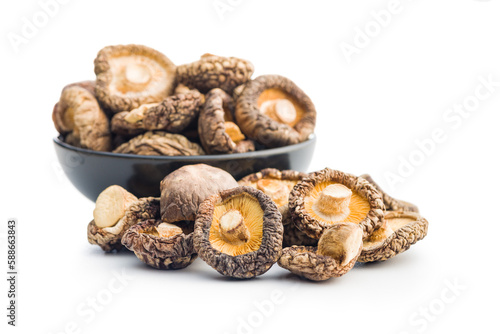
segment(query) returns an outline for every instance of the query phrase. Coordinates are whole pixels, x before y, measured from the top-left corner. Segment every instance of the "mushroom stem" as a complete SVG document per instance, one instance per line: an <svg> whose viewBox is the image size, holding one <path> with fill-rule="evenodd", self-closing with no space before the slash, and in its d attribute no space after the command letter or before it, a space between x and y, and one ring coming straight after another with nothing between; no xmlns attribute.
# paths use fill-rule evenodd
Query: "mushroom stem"
<svg viewBox="0 0 500 334"><path fill-rule="evenodd" d="M275 100L270 100L263 103L261 107L261 111L268 116L283 123L287 124L292 123L296 120L297 114L296 110L293 104L290 100L286 99L273 99Z"/></svg>
<svg viewBox="0 0 500 334"><path fill-rule="evenodd" d="M390 225L388 224L387 220L385 220L382 226L381 226L370 235L369 240L371 242L379 242L384 240L388 238L394 232Z"/></svg>
<svg viewBox="0 0 500 334"><path fill-rule="evenodd" d="M272 198L273 201L280 206L285 205L288 199L289 191L288 187L284 183L274 179L261 179L257 181L257 188Z"/></svg>
<svg viewBox="0 0 500 334"><path fill-rule="evenodd" d="M237 143L245 139L245 137L242 133L239 127L233 122L226 122L224 123L225 129L225 131L233 142Z"/></svg>
<svg viewBox="0 0 500 334"><path fill-rule="evenodd" d="M352 261L358 254L363 243L362 238L363 234L361 229L357 224L349 223L339 223L324 231L318 243L318 254L332 257L342 266L346 265Z"/></svg>
<svg viewBox="0 0 500 334"><path fill-rule="evenodd" d="M344 219L349 216L350 212L349 206L352 194L351 190L345 186L341 184L331 184L323 189L318 199L314 205L314 210L323 215L328 217L331 220L340 221Z"/></svg>
<svg viewBox="0 0 500 334"><path fill-rule="evenodd" d="M156 227L156 231L157 231L159 236L163 238L169 238L183 233L182 229L178 226L168 223L161 223Z"/></svg>
<svg viewBox="0 0 500 334"><path fill-rule="evenodd" d="M250 234L248 229L245 224L243 217L240 211L233 209L223 214L220 219L220 232L222 237L228 242L234 244L247 242L250 238Z"/></svg>
<svg viewBox="0 0 500 334"><path fill-rule="evenodd" d="M140 64L132 63L128 65L127 65L125 69L125 79L131 83L138 84L144 84L148 83L151 79L151 75L150 72L146 66Z"/></svg>

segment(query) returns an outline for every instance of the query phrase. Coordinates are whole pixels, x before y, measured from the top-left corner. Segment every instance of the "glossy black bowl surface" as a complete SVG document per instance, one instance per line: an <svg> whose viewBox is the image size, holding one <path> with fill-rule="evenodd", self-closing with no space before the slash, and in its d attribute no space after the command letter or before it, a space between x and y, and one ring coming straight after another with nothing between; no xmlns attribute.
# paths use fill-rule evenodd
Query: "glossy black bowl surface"
<svg viewBox="0 0 500 334"><path fill-rule="evenodd" d="M237 180L247 175L265 168L290 169L301 171L306 171L312 158L317 138L313 134L308 140L302 143L283 147L252 152L222 155L182 156L145 156L95 151L79 148L66 144L59 138L54 138L54 143L57 156L62 168L69 179L78 190L90 200L95 201L100 192L112 184L120 185L139 197L152 196L160 196L160 181L169 173L185 165L202 163L221 168L233 175Z"/></svg>

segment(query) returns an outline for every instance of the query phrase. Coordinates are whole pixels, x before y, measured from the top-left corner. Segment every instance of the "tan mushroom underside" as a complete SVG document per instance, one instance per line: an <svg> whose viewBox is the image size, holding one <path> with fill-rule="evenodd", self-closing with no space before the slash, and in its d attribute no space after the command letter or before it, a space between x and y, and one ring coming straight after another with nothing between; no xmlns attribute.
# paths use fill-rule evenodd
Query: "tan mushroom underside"
<svg viewBox="0 0 500 334"><path fill-rule="evenodd" d="M260 95L257 101L257 105L262 112L270 107L274 109L272 114L281 113L275 108L281 108L281 100L285 100L289 101L293 106L295 112L291 112L285 109L283 112L287 117L274 117L271 115L270 117L277 121L284 123L292 127L296 125L301 119L305 113L304 109L300 103L292 96L286 92L278 88L270 88L263 91ZM290 107L287 104L283 103L282 108L287 109ZM293 115L293 119L286 119L292 115ZM272 106L269 102L273 102Z"/></svg>

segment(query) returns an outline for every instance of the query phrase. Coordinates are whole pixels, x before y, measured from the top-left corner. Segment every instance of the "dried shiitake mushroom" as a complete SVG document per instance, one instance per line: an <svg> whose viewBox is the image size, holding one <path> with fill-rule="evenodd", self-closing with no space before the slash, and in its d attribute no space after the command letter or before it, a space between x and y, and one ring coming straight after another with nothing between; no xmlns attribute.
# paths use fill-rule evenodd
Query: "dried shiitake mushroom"
<svg viewBox="0 0 500 334"><path fill-rule="evenodd" d="M159 213L159 199L151 197L138 199L120 186L114 185L105 189L97 198L94 213L94 219L88 224L88 241L92 244L98 245L105 251L119 250L122 246L121 239L126 230L131 226L142 220L156 217Z"/></svg>
<svg viewBox="0 0 500 334"><path fill-rule="evenodd" d="M365 179L371 183L382 195L386 210L389 211L405 211L414 212L418 213L419 211L418 207L411 203L401 200L395 199L390 196L382 190L380 186L375 182L369 174L365 174L360 176L360 177Z"/></svg>
<svg viewBox="0 0 500 334"><path fill-rule="evenodd" d="M54 107L52 117L55 127L60 134L66 136L66 142L72 145L99 151L107 151L111 150L112 144L111 134L109 128L109 122L104 112L101 108L94 94L95 83L90 81L68 85L63 89L58 103Z"/></svg>
<svg viewBox="0 0 500 334"><path fill-rule="evenodd" d="M172 93L174 87L176 67L165 55L147 46L133 45L122 45L108 46L100 50L94 62L94 71L96 75L96 94L100 102L107 108L114 112L128 111L147 103L159 102Z"/></svg>
<svg viewBox="0 0 500 334"><path fill-rule="evenodd" d="M167 175L161 182L160 186L161 194L161 216L163 221L169 223L181 221L193 221L195 220L198 207L206 198L223 190L230 189L238 186L236 180L228 173L221 169L203 164L184 166Z"/></svg>
<svg viewBox="0 0 500 334"><path fill-rule="evenodd" d="M283 228L281 222L281 216L276 205L271 198L255 188L247 187L232 188L211 196L200 205L195 223L194 242L195 248L199 256L207 263L223 275L238 278L251 278L265 273L278 259L281 253Z"/></svg>
<svg viewBox="0 0 500 334"><path fill-rule="evenodd" d="M254 67L249 61L233 57L224 57L207 54L203 54L199 60L192 63L181 65L177 67L177 78L178 82L189 87L198 89L200 92L205 93L214 88L219 88L231 94L234 88L249 81L254 71Z"/></svg>
<svg viewBox="0 0 500 334"><path fill-rule="evenodd" d="M316 119L316 110L311 100L304 92L289 79L278 75L263 75L247 83L238 97L235 112L236 121L245 135L267 147L277 147L295 144L305 141L314 131Z"/></svg>
<svg viewBox="0 0 500 334"><path fill-rule="evenodd" d="M393 211L388 211L385 216L384 224L378 229L372 233L368 240L364 240L363 249L358 261L363 262L384 261L393 257L407 250L412 245L421 240L427 235L428 227L428 221L415 212Z"/></svg>
<svg viewBox="0 0 500 334"><path fill-rule="evenodd" d="M232 98L224 91L218 88L210 90L206 97L206 101L198 120L198 131L203 148L210 154L241 153L255 150L253 142L246 140L240 129L234 122L233 116L234 104Z"/></svg>
<svg viewBox="0 0 500 334"><path fill-rule="evenodd" d="M279 265L295 274L311 280L318 281L326 280L330 278L342 276L352 268L357 260L363 246L362 237L363 233L359 225L351 223L338 223L325 230L318 243L318 247L308 246L293 246L283 249L283 253L278 262Z"/></svg>
<svg viewBox="0 0 500 334"><path fill-rule="evenodd" d="M111 123L113 132L117 134L126 135L132 135L151 130L163 130L172 133L177 133L183 130L195 119L198 114L200 109L204 102L204 97L196 90L189 90L188 92L184 92L165 98L162 102L142 105L128 112L121 112L114 115Z"/></svg>
<svg viewBox="0 0 500 334"><path fill-rule="evenodd" d="M195 260L197 256L193 246L193 233L185 230L176 225L162 222L161 220L151 219L141 222L129 228L122 238L123 245L135 253L138 258L149 266L159 269L181 269L187 267Z"/></svg>
<svg viewBox="0 0 500 334"><path fill-rule="evenodd" d="M188 139L181 135L157 131L148 131L148 132L133 138L129 141L121 145L112 151L115 153L124 153L129 154L157 156L163 155L168 156L182 156L203 155L204 151L198 144L190 142Z"/></svg>
<svg viewBox="0 0 500 334"><path fill-rule="evenodd" d="M377 228L382 225L384 213L384 205L381 194L367 180L339 171L326 168L320 171L312 173L301 181L292 189L289 200L289 205L292 215L293 223L302 231L312 238L319 239L324 230L337 223L348 222L359 224L363 231L365 240Z"/></svg>

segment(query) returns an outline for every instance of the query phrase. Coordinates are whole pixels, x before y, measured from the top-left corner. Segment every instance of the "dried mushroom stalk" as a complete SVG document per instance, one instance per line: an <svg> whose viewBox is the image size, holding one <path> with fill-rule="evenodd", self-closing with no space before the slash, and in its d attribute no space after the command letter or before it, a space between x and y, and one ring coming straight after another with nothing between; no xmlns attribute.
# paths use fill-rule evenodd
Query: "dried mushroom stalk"
<svg viewBox="0 0 500 334"><path fill-rule="evenodd" d="M205 93L214 88L219 88L232 95L233 89L242 84L247 82L251 77L254 71L254 67L249 61L233 57L224 57L207 54L204 54L199 60L192 63L181 65L177 67L177 79L179 83L189 87L198 89L200 92Z"/></svg>
<svg viewBox="0 0 500 334"><path fill-rule="evenodd" d="M100 102L107 108L114 112L128 111L147 103L159 102L172 93L175 80L175 65L163 54L149 47L130 44L132 45L122 45L108 46L100 50L94 62L94 71L96 75L96 95Z"/></svg>
<svg viewBox="0 0 500 334"><path fill-rule="evenodd" d="M188 139L181 135L157 131L153 132L149 131L132 139L116 148L113 152L116 153L120 153L142 155L158 156L162 155L167 156L184 156L201 155L205 154L201 147L198 144L190 142Z"/></svg>
<svg viewBox="0 0 500 334"><path fill-rule="evenodd" d="M144 220L154 218L159 216L160 203L158 198L149 197L139 199L128 206L123 216L119 219L115 225L107 227L98 227L93 219L89 224L87 233L89 243L99 245L104 251L109 252L113 250L119 250L123 247L121 241L124 234L130 227Z"/></svg>
<svg viewBox="0 0 500 334"><path fill-rule="evenodd" d="M160 186L161 194L161 210L162 220L169 223L180 221L194 221L196 217L196 213L201 202L210 196L223 190L230 189L238 186L236 180L228 173L221 169L203 164L184 166L167 175L161 182Z"/></svg>
<svg viewBox="0 0 500 334"><path fill-rule="evenodd" d="M411 203L393 198L386 193L381 188L372 178L369 174L365 174L360 176L361 178L365 179L373 185L382 195L386 210L389 211L399 211L414 212L418 213L419 211L418 207Z"/></svg>
<svg viewBox="0 0 500 334"><path fill-rule="evenodd" d="M198 131L202 145L206 151L210 154L243 153L255 149L253 143L244 140L245 136L241 132L238 126L233 121L232 113L234 109L234 105L231 97L223 90L217 88L211 90L206 96L206 101L198 120ZM247 143L244 145L238 145L243 142Z"/></svg>
<svg viewBox="0 0 500 334"><path fill-rule="evenodd" d="M293 246L283 249L283 253L278 262L279 265L297 275L302 276L310 280L321 281L329 279L333 277L339 277L345 274L352 269L358 258L362 249L362 230L355 224L349 223L336 225L325 231L318 243L318 247L308 246Z"/></svg>
<svg viewBox="0 0 500 334"><path fill-rule="evenodd" d="M363 262L385 261L407 250L414 244L425 237L428 231L428 221L417 213L413 212L393 211L388 211L385 216L385 224L379 230L375 231L369 239L364 242L363 249L358 261Z"/></svg>
<svg viewBox="0 0 500 334"><path fill-rule="evenodd" d="M138 258L149 266L159 269L181 269L186 267L192 263L197 257L193 245L193 233L185 234L181 228L175 225L163 223L159 220L153 219L149 219L133 226L127 230L122 239L123 245L135 253Z"/></svg>
<svg viewBox="0 0 500 334"><path fill-rule="evenodd" d="M239 94L236 106L235 117L243 133L248 137L267 147L278 147L295 144L305 141L313 133L316 120L316 110L311 100L303 91L290 80L278 75L265 75L248 82Z"/></svg>
<svg viewBox="0 0 500 334"><path fill-rule="evenodd" d="M381 194L367 180L346 173L326 168L320 171L312 173L296 185L290 193L289 205L293 221L297 228L312 238L319 239L324 230L337 223L348 222L359 224L363 231L365 240L377 228L382 225L385 210Z"/></svg>
<svg viewBox="0 0 500 334"><path fill-rule="evenodd" d="M142 121L144 117L144 113L149 109L158 103L152 103L150 104L144 104L130 111L125 111L119 112L114 115L111 120L111 130L114 134L124 136L134 136L146 132Z"/></svg>
<svg viewBox="0 0 500 334"><path fill-rule="evenodd" d="M258 190L250 187L237 187L211 196L200 205L195 223L194 242L195 248L201 258L221 274L226 276L238 278L251 278L265 273L278 259L281 253L283 228L281 222L281 216L276 205L269 196Z"/></svg>
<svg viewBox="0 0 500 334"><path fill-rule="evenodd" d="M98 151L107 151L111 150L112 144L111 134L109 128L109 122L104 112L101 108L94 94L94 83L90 81L71 84L65 87L62 92L59 101L54 107L52 117L55 127L59 133L66 136L65 140L68 144L79 147L86 148Z"/></svg>

